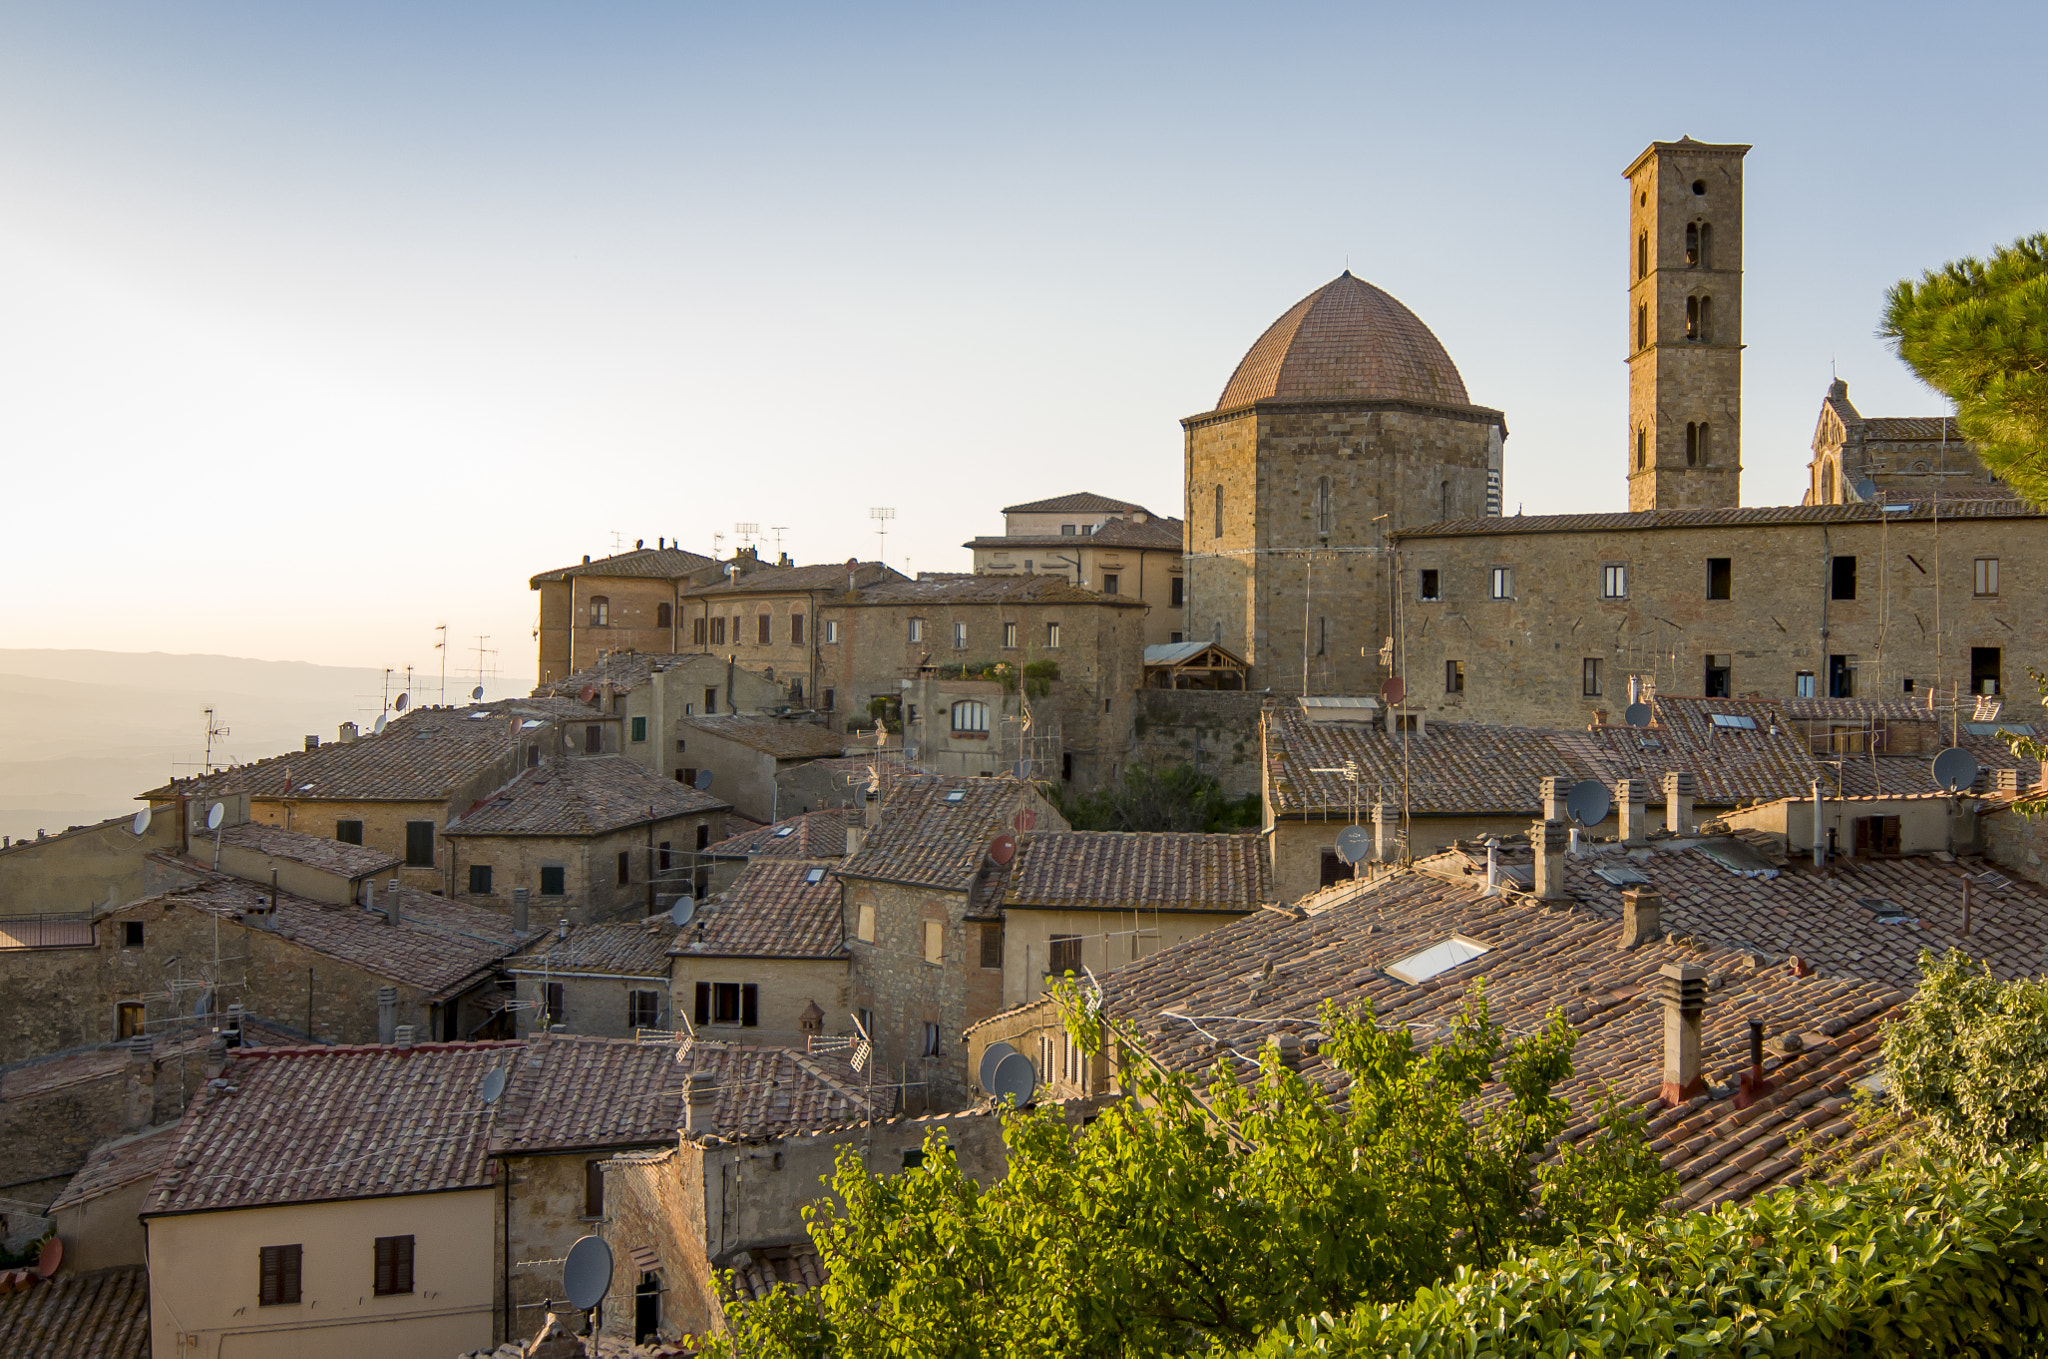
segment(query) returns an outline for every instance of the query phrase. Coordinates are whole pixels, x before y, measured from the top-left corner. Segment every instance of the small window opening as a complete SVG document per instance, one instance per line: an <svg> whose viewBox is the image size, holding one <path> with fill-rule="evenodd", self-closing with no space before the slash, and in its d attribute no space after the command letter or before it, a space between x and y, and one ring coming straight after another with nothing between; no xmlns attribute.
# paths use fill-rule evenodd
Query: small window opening
<svg viewBox="0 0 2048 1359"><path fill-rule="evenodd" d="M1724 654L1708 654L1705 659L1704 676L1704 696L1711 698L1730 698L1731 655ZM1721 725L1717 719L1715 725Z"/></svg>
<svg viewBox="0 0 2048 1359"><path fill-rule="evenodd" d="M1707 188L1704 180L1695 180L1691 186L1694 196L1705 196L1707 192Z"/></svg>
<svg viewBox="0 0 2048 1359"><path fill-rule="evenodd" d="M1419 598L1428 601L1441 600L1439 571L1435 569L1422 569L1420 573Z"/></svg>
<svg viewBox="0 0 2048 1359"><path fill-rule="evenodd" d="M1401 959L1384 969L1391 976L1410 985L1418 985L1464 963L1490 952L1489 946L1463 936L1453 935L1443 941Z"/></svg>
<svg viewBox="0 0 2048 1359"><path fill-rule="evenodd" d="M1460 694L1464 693L1465 679L1462 660L1446 660L1445 665L1445 690L1447 694Z"/></svg>
<svg viewBox="0 0 2048 1359"><path fill-rule="evenodd" d="M1708 558L1707 563L1707 585L1706 598L1710 600L1732 600L1732 558Z"/></svg>

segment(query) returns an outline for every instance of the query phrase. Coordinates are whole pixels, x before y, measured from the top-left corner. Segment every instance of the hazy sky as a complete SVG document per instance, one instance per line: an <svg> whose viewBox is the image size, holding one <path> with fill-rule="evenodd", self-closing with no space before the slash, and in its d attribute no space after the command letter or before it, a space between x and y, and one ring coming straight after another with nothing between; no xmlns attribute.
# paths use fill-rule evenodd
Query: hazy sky
<svg viewBox="0 0 2048 1359"><path fill-rule="evenodd" d="M741 520L776 526L799 561L875 555L870 506L897 508L887 555L901 569L965 569L964 539L997 529L1003 503L1087 488L1180 513L1180 417L1210 408L1242 352L1280 312L1347 266L1413 307L1449 348L1475 401L1506 410L1509 512L1624 508L1626 165L1653 138L1748 142L1744 500L1795 503L1831 360L1866 415L1937 409L1872 335L1883 289L1898 277L2048 226L2039 5L1283 6L108 5L69 1L0 7L0 416L6 645L209 652L359 665L434 665L432 625L487 635L512 679L533 672L534 571L668 534L701 551Z"/></svg>

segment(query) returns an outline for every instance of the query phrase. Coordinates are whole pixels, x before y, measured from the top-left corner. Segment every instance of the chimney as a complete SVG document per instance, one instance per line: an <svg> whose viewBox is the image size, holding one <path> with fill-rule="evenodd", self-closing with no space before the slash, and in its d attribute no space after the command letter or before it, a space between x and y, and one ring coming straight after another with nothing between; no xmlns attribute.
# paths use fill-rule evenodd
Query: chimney
<svg viewBox="0 0 2048 1359"><path fill-rule="evenodd" d="M319 745L319 737L316 735L309 734L304 736L304 750L309 751L314 751L318 749Z"/></svg>
<svg viewBox="0 0 2048 1359"><path fill-rule="evenodd" d="M859 853L863 845L867 828L863 825L847 825L845 832L845 856L850 859Z"/></svg>
<svg viewBox="0 0 2048 1359"><path fill-rule="evenodd" d="M1395 846L1398 836L1398 810L1390 804L1378 803L1372 807L1372 822L1374 830L1374 860L1383 863L1392 862L1395 856Z"/></svg>
<svg viewBox="0 0 2048 1359"><path fill-rule="evenodd" d="M394 1041L396 1025L397 991L395 987L381 987L377 992L378 1010L378 1043L389 1044Z"/></svg>
<svg viewBox="0 0 2048 1359"><path fill-rule="evenodd" d="M203 1075L208 1081L222 1077L227 1065L227 1045L224 1038L216 1037L208 1044L202 1068Z"/></svg>
<svg viewBox="0 0 2048 1359"><path fill-rule="evenodd" d="M570 921L566 918L559 918L556 935L558 942L567 940L570 932Z"/></svg>
<svg viewBox="0 0 2048 1359"><path fill-rule="evenodd" d="M707 1071L694 1071L689 1075L684 1128L686 1132L701 1136L715 1135L718 1130L716 1112L719 1093L719 1081L716 1073Z"/></svg>
<svg viewBox="0 0 2048 1359"><path fill-rule="evenodd" d="M124 1085L123 1133L138 1132L150 1126L154 1116L154 1088L157 1072L152 1056L153 1039L146 1035L139 1035L129 1040L129 1064Z"/></svg>
<svg viewBox="0 0 2048 1359"><path fill-rule="evenodd" d="M414 1044L415 1028L412 1024L394 1026L393 1046L402 1050L411 1048Z"/></svg>
<svg viewBox="0 0 2048 1359"><path fill-rule="evenodd" d="M1646 812L1650 785L1646 779L1623 779L1616 782L1614 799L1619 815L1620 838L1623 842L1632 845L1646 843L1648 830Z"/></svg>
<svg viewBox="0 0 2048 1359"><path fill-rule="evenodd" d="M2020 789L2020 770L2016 768L2000 768L1992 771L1992 790L2001 793L2017 793Z"/></svg>
<svg viewBox="0 0 2048 1359"><path fill-rule="evenodd" d="M1541 779L1542 819L1547 822L1565 823L1569 820L1566 808L1566 800L1572 781L1568 777L1547 776Z"/></svg>
<svg viewBox="0 0 2048 1359"><path fill-rule="evenodd" d="M529 888L517 887L512 890L512 923L514 931L522 934L528 931Z"/></svg>
<svg viewBox="0 0 2048 1359"><path fill-rule="evenodd" d="M224 1035L231 1046L238 1047L242 1045L242 1028L244 1013L242 1004L238 1002L228 1005Z"/></svg>
<svg viewBox="0 0 2048 1359"><path fill-rule="evenodd" d="M1664 775L1665 819L1666 829L1675 836L1692 835L1694 828L1693 805L1696 786L1695 776L1689 771L1672 771Z"/></svg>
<svg viewBox="0 0 2048 1359"><path fill-rule="evenodd" d="M338 741L343 744L350 743L356 740L358 735L357 725L353 722L345 722L339 725L338 734Z"/></svg>
<svg viewBox="0 0 2048 1359"><path fill-rule="evenodd" d="M880 825L882 810L879 792L871 790L865 793L864 804L864 822L866 830L873 830Z"/></svg>
<svg viewBox="0 0 2048 1359"><path fill-rule="evenodd" d="M1706 996L1705 969L1694 965L1666 964L1659 968L1664 987L1664 1058L1661 1097L1668 1107L1683 1103L1706 1089L1702 1071L1702 1020Z"/></svg>
<svg viewBox="0 0 2048 1359"><path fill-rule="evenodd" d="M1661 894L1653 887L1625 889L1622 894L1623 918L1619 949L1631 950L1643 944L1653 942L1663 936L1661 920Z"/></svg>
<svg viewBox="0 0 2048 1359"><path fill-rule="evenodd" d="M400 883L396 877L387 882L385 912L388 924L397 925L401 922Z"/></svg>
<svg viewBox="0 0 2048 1359"><path fill-rule="evenodd" d="M1567 855L1568 829L1560 820L1547 819L1531 825L1529 836L1534 852L1533 889L1537 898L1548 901L1565 899L1565 863Z"/></svg>

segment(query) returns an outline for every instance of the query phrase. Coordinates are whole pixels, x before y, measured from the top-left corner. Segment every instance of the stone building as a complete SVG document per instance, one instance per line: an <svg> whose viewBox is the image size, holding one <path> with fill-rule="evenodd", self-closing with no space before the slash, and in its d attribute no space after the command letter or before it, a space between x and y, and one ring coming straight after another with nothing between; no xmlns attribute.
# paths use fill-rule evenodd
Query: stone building
<svg viewBox="0 0 2048 1359"><path fill-rule="evenodd" d="M1505 422L1501 412L1471 404L1457 368L1429 328L1396 299L1347 272L1291 307L1252 345L1211 411L1183 419L1187 493L1184 640L1219 642L1251 665L1248 686L1284 693L1371 692L1384 672L1376 659L1395 626L1387 531L1448 519L1499 514Z"/></svg>
<svg viewBox="0 0 2048 1359"><path fill-rule="evenodd" d="M1179 520L1157 516L1143 506L1089 493L1078 493L1004 508L1005 528L1003 535L978 537L962 545L972 551L974 574L1059 574L1080 588L1134 596L1147 605L1144 642L1147 646L1181 641L1183 523Z"/></svg>
<svg viewBox="0 0 2048 1359"><path fill-rule="evenodd" d="M509 914L515 909L514 891L524 888L540 929L563 919L582 925L652 914L661 895L685 892L699 850L725 837L726 799L657 775L626 757L613 755L567 761L527 770L448 824L445 833L453 898Z"/></svg>
<svg viewBox="0 0 2048 1359"><path fill-rule="evenodd" d="M639 545L633 550L537 574L529 586L540 595L538 625L539 663L537 684L547 685L593 665L604 651L623 650L666 655L680 651L681 594L687 589L719 579L723 568L714 559L669 546L664 538L652 551Z"/></svg>
<svg viewBox="0 0 2048 1359"><path fill-rule="evenodd" d="M700 907L692 920L670 936L667 977L678 1015L687 1015L698 1035L743 1044L804 1046L813 1036L850 1033L854 1003L852 965L842 909L843 890L830 860L792 855L764 855L747 864L731 884ZM804 821L834 817L836 813L814 813ZM842 850L846 841L843 826L838 837Z"/></svg>
<svg viewBox="0 0 2048 1359"><path fill-rule="evenodd" d="M552 685L543 686L535 693L580 701L587 692L592 713L602 712L619 725L616 750L661 777L692 783L696 772L676 742L685 736L679 725L687 717L725 713L761 716L787 715L800 707L789 700L787 687L725 657L699 653L671 657L614 650L594 665Z"/></svg>
<svg viewBox="0 0 2048 1359"><path fill-rule="evenodd" d="M594 924L561 923L507 962L505 970L515 983L514 1032L521 1038L556 1030L583 1037L633 1038L639 1030L669 1029L675 1024L670 1003L667 955L677 932L665 913L640 920Z"/></svg>
<svg viewBox="0 0 2048 1359"><path fill-rule="evenodd" d="M178 1126L175 1121L123 1135L100 1145L50 1206L49 1216L63 1244L66 1268L79 1272L146 1264L144 1236L140 1220L149 1189L175 1144Z"/></svg>
<svg viewBox="0 0 2048 1359"><path fill-rule="evenodd" d="M742 815L763 824L780 820L778 774L812 760L845 756L850 741L821 725L791 719L720 714L677 718L674 759L689 762L683 771L692 783L708 772L712 791Z"/></svg>
<svg viewBox="0 0 2048 1359"><path fill-rule="evenodd" d="M1850 401L1847 382L1832 380L1816 424L1809 467L1809 488L1802 503L1810 505L1861 503L1905 495L1929 498L1938 490L1967 497L1996 494L2002 483L1987 470L1950 417L1863 417Z"/></svg>
<svg viewBox="0 0 2048 1359"><path fill-rule="evenodd" d="M876 585L904 581L904 576L883 564L854 561L831 565L763 567L738 571L691 590L683 597L687 625L675 650L721 657L781 686L791 708L832 709L822 691L832 686L820 649L833 640L820 620L825 606Z"/></svg>

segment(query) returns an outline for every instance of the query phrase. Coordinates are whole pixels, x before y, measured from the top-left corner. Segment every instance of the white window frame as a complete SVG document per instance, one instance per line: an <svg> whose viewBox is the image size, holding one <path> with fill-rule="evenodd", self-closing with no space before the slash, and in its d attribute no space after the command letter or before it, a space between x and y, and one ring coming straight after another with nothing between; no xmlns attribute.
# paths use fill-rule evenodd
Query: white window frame
<svg viewBox="0 0 2048 1359"><path fill-rule="evenodd" d="M964 622L956 622L953 626L953 648L957 650L965 650L968 644L967 635L968 625Z"/></svg>
<svg viewBox="0 0 2048 1359"><path fill-rule="evenodd" d="M989 730L989 704L979 699L960 699L950 704L949 715L952 731L956 733L969 733L986 734ZM963 716L967 724L962 726Z"/></svg>
<svg viewBox="0 0 2048 1359"><path fill-rule="evenodd" d="M835 619L824 620L822 640L823 644L836 644L840 641L839 632L839 621Z"/></svg>
<svg viewBox="0 0 2048 1359"><path fill-rule="evenodd" d="M1046 623L1046 649L1058 649L1060 645L1060 624L1057 620Z"/></svg>
<svg viewBox="0 0 2048 1359"><path fill-rule="evenodd" d="M1628 598L1628 567L1626 563L1609 562L1602 564L1602 598L1612 600Z"/></svg>
<svg viewBox="0 0 2048 1359"><path fill-rule="evenodd" d="M1498 565L1490 568L1489 575L1489 598L1496 600L1514 600L1514 569L1510 566Z"/></svg>
<svg viewBox="0 0 2048 1359"><path fill-rule="evenodd" d="M1002 627L1002 649L1016 649L1018 644L1018 624L1014 622L1003 622Z"/></svg>
<svg viewBox="0 0 2048 1359"><path fill-rule="evenodd" d="M924 619L920 617L913 617L908 620L908 641L913 644L920 643L924 640Z"/></svg>
<svg viewBox="0 0 2048 1359"><path fill-rule="evenodd" d="M1999 559L1995 557L1980 557L1975 559L1974 596L1978 598L1991 598L1999 595Z"/></svg>

